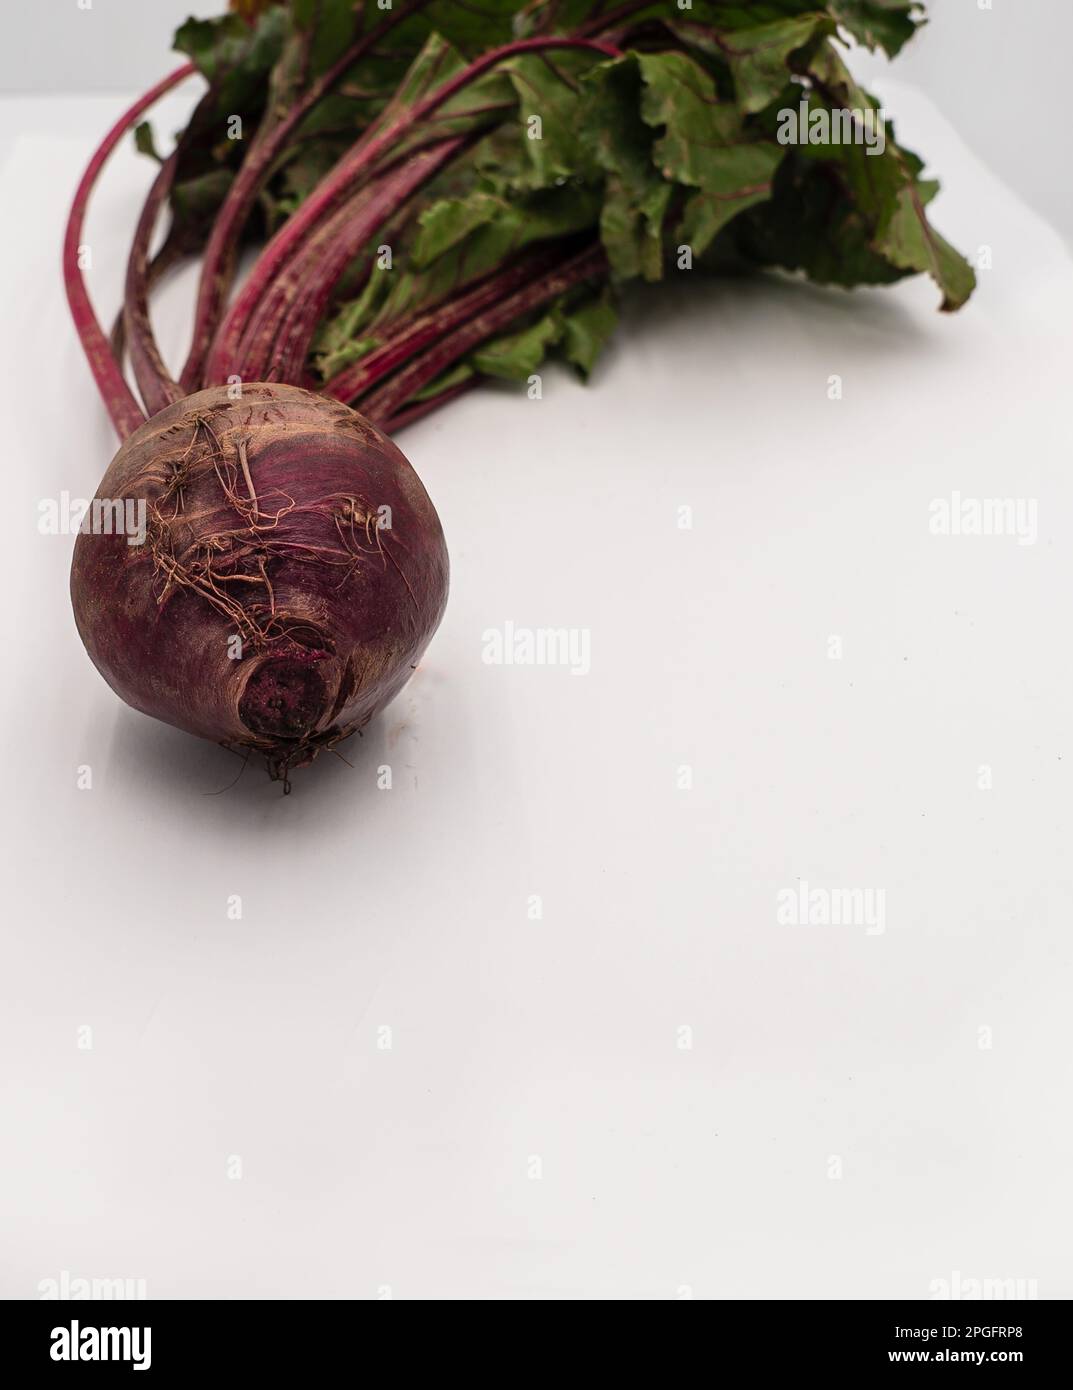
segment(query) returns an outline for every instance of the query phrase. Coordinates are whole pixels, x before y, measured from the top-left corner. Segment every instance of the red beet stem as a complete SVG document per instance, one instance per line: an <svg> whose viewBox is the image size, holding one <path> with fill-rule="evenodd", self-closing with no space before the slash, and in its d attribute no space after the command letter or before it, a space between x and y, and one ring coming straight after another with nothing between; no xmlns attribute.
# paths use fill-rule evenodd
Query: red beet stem
<svg viewBox="0 0 1073 1390"><path fill-rule="evenodd" d="M66 229L63 252L63 271L68 302L83 349L102 398L119 436L126 439L147 418L125 380L91 304L79 261L84 219L88 201L103 166L116 146L138 119L158 98L196 70L191 62L184 65L159 82L120 117L96 150L81 179L73 200Z"/></svg>
<svg viewBox="0 0 1073 1390"><path fill-rule="evenodd" d="M270 366L275 366L285 380L301 375L310 336L321 312L345 268L384 224L466 143L465 137L458 137L405 159L339 209L275 279L253 315L236 361L227 364L214 352L210 369L220 382L235 373L245 380L259 380L267 378ZM291 317L306 300L316 313L307 335ZM286 368L276 351L277 339L285 356Z"/></svg>
<svg viewBox="0 0 1073 1390"><path fill-rule="evenodd" d="M167 371L153 333L149 316L149 247L159 213L170 192L178 159L177 150L162 165L141 213L132 246L127 269L124 316L125 334L134 374L147 411L153 415L185 394Z"/></svg>
<svg viewBox="0 0 1073 1390"><path fill-rule="evenodd" d="M376 134L362 137L282 226L263 249L246 282L218 330L206 374L208 381L220 380L220 365L235 361L249 319L282 267L299 251L315 228L336 210L400 138L478 78L509 57L556 49L579 49L598 52L610 57L620 56L618 48L594 40L558 37L524 39L487 52Z"/></svg>
<svg viewBox="0 0 1073 1390"><path fill-rule="evenodd" d="M603 247L596 244L580 252L550 274L538 277L468 322L409 363L406 367L360 402L359 411L378 425L390 420L402 411L408 400L469 351L575 285L606 274L608 267Z"/></svg>
<svg viewBox="0 0 1073 1390"><path fill-rule="evenodd" d="M392 437L401 429L417 421L463 394L481 384L482 378L476 374L427 399L416 403L400 411L386 422L385 432Z"/></svg>
<svg viewBox="0 0 1073 1390"><path fill-rule="evenodd" d="M300 123L373 45L400 23L426 6L430 0L415 0L350 46L331 68L322 75L288 113L253 141L217 215L206 248L201 272L191 348L181 376L182 385L188 393L201 385L204 366L220 319L225 297L233 276L236 246L251 209L275 161Z"/></svg>
<svg viewBox="0 0 1073 1390"><path fill-rule="evenodd" d="M394 326L394 331L381 345L359 361L345 368L328 381L322 389L325 393L350 404L406 361L508 296L516 289L559 264L565 259L561 250L523 258L500 271L464 288L461 292L430 310Z"/></svg>
<svg viewBox="0 0 1073 1390"><path fill-rule="evenodd" d="M149 262L146 274L146 293L151 293L158 283L183 260L185 254L182 246L175 240L169 237ZM112 353L118 363L122 364L126 350L125 303L118 312L109 335L109 340Z"/></svg>
<svg viewBox="0 0 1073 1390"><path fill-rule="evenodd" d="M383 227L390 216L404 206L413 192L429 181L464 149L472 146L473 136L461 136L441 142L438 146L413 156L406 163L419 165L408 184L411 193L395 194L393 209L361 240L363 219L346 220L329 242L326 254L316 256L308 266L308 273L302 292L290 305L277 337L273 359L281 380L298 379L304 369L311 342L319 321L344 273L370 236ZM328 225L335 225L334 217Z"/></svg>

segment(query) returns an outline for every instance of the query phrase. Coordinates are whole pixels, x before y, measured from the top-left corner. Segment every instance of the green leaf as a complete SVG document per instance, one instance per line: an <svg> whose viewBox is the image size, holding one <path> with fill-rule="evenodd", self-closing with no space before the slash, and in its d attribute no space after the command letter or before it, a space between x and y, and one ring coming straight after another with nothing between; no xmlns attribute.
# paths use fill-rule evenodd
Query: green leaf
<svg viewBox="0 0 1073 1390"><path fill-rule="evenodd" d="M878 100L857 84L833 42L828 41L816 46L805 65L808 76L820 84L823 92L844 108L854 110L880 109Z"/></svg>
<svg viewBox="0 0 1073 1390"><path fill-rule="evenodd" d="M927 272L943 292L941 308L945 311L955 310L965 303L975 286L975 274L968 262L940 235L928 223L924 210L924 202L917 187L910 181L905 184L898 193L894 210L875 240L876 247L894 265L902 269Z"/></svg>
<svg viewBox="0 0 1073 1390"><path fill-rule="evenodd" d="M765 190L785 151L746 127L740 112L730 103L719 103L711 77L692 59L680 54L644 54L638 58L644 82L642 117L648 125L666 130L653 149L653 157L665 179L697 187L722 197L750 195Z"/></svg>
<svg viewBox="0 0 1073 1390"><path fill-rule="evenodd" d="M517 0L436 0L418 17L415 27L421 27L441 35L461 52L469 56L475 56L489 49L509 42L514 36L515 19L520 6Z"/></svg>
<svg viewBox="0 0 1073 1390"><path fill-rule="evenodd" d="M617 314L608 292L604 290L594 295L589 294L579 301L575 292L567 291L538 318L520 331L499 337L483 345L468 357L467 363L479 373L505 380L526 381L539 367L553 349L578 369L584 379L588 377L617 324Z"/></svg>
<svg viewBox="0 0 1073 1390"><path fill-rule="evenodd" d="M135 146L139 153L145 154L159 164L163 162L161 155L156 151L153 129L150 121L143 121L136 126L133 133Z"/></svg>
<svg viewBox="0 0 1073 1390"><path fill-rule="evenodd" d="M678 232L681 242L691 248L695 256L702 256L719 232L736 216L750 207L769 198L772 186L768 183L752 190L726 194L697 193L686 203Z"/></svg>
<svg viewBox="0 0 1073 1390"><path fill-rule="evenodd" d="M394 90L376 124L378 130L384 129L467 66L467 60L456 48L436 33L428 38ZM436 114L436 131L442 135L470 132L488 120L487 108L508 105L513 97L508 77L503 72L494 70L482 78L468 84L440 107ZM428 131L418 128L397 142L394 152L396 156L409 146L418 146L427 140Z"/></svg>
<svg viewBox="0 0 1073 1390"><path fill-rule="evenodd" d="M217 88L221 112L231 114L256 101L263 103L268 75L280 57L289 25L289 13L285 6L272 6L261 15L252 28L236 14L228 14L212 20L188 19L175 33L173 49L189 56L201 72Z"/></svg>
<svg viewBox="0 0 1073 1390"><path fill-rule="evenodd" d="M355 35L356 8L352 0L291 0L294 27L309 38L309 66L314 75L323 72L337 60L352 42Z"/></svg>
<svg viewBox="0 0 1073 1390"><path fill-rule="evenodd" d="M641 76L636 54L601 64L590 71L584 83L585 99L581 108L582 138L598 166L610 174L617 175L627 189L639 195L647 191L654 178L652 153L655 137L641 115Z"/></svg>
<svg viewBox="0 0 1073 1390"><path fill-rule="evenodd" d="M589 378L597 360L617 326L618 314L608 291L604 290L563 314L562 352L566 359L578 368L583 378Z"/></svg>
<svg viewBox="0 0 1073 1390"><path fill-rule="evenodd" d="M823 0L738 0L737 4L725 0L714 0L714 3L702 3L700 7L707 21L720 30L744 31L762 23L771 23L824 9Z"/></svg>
<svg viewBox="0 0 1073 1390"><path fill-rule="evenodd" d="M516 58L505 65L518 99L519 136L532 176L528 181L534 187L546 186L558 180L589 176L596 170L591 157L583 145L578 120L580 80L600 57L593 53L551 53Z"/></svg>
<svg viewBox="0 0 1073 1390"><path fill-rule="evenodd" d="M519 332L498 338L484 345L469 357L469 361L478 372L501 379L525 382L542 363L548 348L558 342L563 332L562 323L557 313L553 310Z"/></svg>
<svg viewBox="0 0 1073 1390"><path fill-rule="evenodd" d="M841 166L857 204L872 223L871 247L894 267L904 272L927 272L942 291L942 309L948 311L961 306L973 291L976 277L968 264L928 223L925 208L937 189L934 182L917 180L922 161L896 145L889 126L882 155L857 144L841 146Z"/></svg>
<svg viewBox="0 0 1073 1390"><path fill-rule="evenodd" d="M716 238L710 251L716 264L730 253L748 263L800 271L818 283L849 287L860 284L889 284L909 272L891 264L871 245L875 226L854 199L852 191L835 164L808 158L793 148L777 171L770 200L743 213Z"/></svg>
<svg viewBox="0 0 1073 1390"><path fill-rule="evenodd" d="M175 33L173 47L175 51L186 54L210 81L236 62L243 52L250 37L249 26L236 14L227 14L211 20L189 17Z"/></svg>
<svg viewBox="0 0 1073 1390"><path fill-rule="evenodd" d="M831 0L827 7L838 21L861 43L872 50L881 46L892 58L915 32L920 22L921 5L912 0Z"/></svg>
<svg viewBox="0 0 1073 1390"><path fill-rule="evenodd" d="M599 230L614 271L619 277L657 279L662 275L664 223L677 185L701 192L687 200L679 233L700 255L730 219L770 195L772 176L786 153L760 129L749 128L734 103L720 101L711 75L692 58L682 53L642 53L604 64L590 75L584 119L585 136L598 164L609 172Z"/></svg>
<svg viewBox="0 0 1073 1390"><path fill-rule="evenodd" d="M411 106L466 66L466 60L459 50L441 35L433 33L427 39L410 65L392 97L391 110L397 112Z"/></svg>
<svg viewBox="0 0 1073 1390"><path fill-rule="evenodd" d="M734 32L721 38L719 46L731 70L739 106L744 113L755 113L767 106L785 88L790 72L788 60L792 54L824 35L834 33L834 22L823 14L815 13Z"/></svg>
<svg viewBox="0 0 1073 1390"><path fill-rule="evenodd" d="M173 209L180 222L199 227L208 227L225 198L231 183L231 173L226 169L216 168L176 184L173 188L171 198Z"/></svg>
<svg viewBox="0 0 1073 1390"><path fill-rule="evenodd" d="M365 327L376 327L439 301L458 288L493 271L530 245L592 228L598 215L599 195L595 190L566 186L526 193L513 202L501 198L495 218L486 218L427 264L404 247L395 258L401 273L391 272L392 287ZM474 194L484 212L486 206L483 194Z"/></svg>
<svg viewBox="0 0 1073 1390"><path fill-rule="evenodd" d="M412 262L423 269L445 252L456 246L477 228L488 224L504 211L501 199L479 190L466 198L442 199L432 204L421 213L418 220L419 229L412 253Z"/></svg>
<svg viewBox="0 0 1073 1390"><path fill-rule="evenodd" d="M653 162L655 136L641 116L642 79L635 54L595 67L584 84L585 97L581 112L582 138L595 164L607 172L603 204L600 216L600 235L615 275L624 279L640 276L654 281L662 274L662 225L673 188L663 181Z"/></svg>
<svg viewBox="0 0 1073 1390"><path fill-rule="evenodd" d="M673 189L671 185L653 178L640 198L616 175L608 179L600 223L601 238L614 271L622 278L642 277L652 282L661 278L663 258L662 239L663 221Z"/></svg>

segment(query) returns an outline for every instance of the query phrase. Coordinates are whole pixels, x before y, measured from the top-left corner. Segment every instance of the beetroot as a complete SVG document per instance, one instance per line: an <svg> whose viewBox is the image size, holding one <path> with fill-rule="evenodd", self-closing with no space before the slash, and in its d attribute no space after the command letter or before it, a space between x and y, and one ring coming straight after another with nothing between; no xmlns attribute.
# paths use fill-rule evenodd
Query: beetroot
<svg viewBox="0 0 1073 1390"><path fill-rule="evenodd" d="M439 518L420 480L392 441L344 404L289 385L244 385L237 400L231 387L203 390L161 410L127 439L101 481L98 497L145 500L145 543L131 545L123 534L81 534L76 541L71 586L78 629L94 663L118 695L135 708L198 735L263 753L274 776L281 777L365 724L405 683L441 619L447 596L448 558Z"/></svg>
<svg viewBox="0 0 1073 1390"><path fill-rule="evenodd" d="M885 284L924 270L938 283L945 311L964 304L975 282L971 268L926 220L935 187L920 159L895 143L878 102L854 83L838 50L843 31L893 56L918 26L913 0L857 5L787 0L763 17L748 6L703 7L690 19L645 3L469 7L450 0L407 0L398 6L232 0L232 13L182 25L175 46L192 59L136 101L95 151L74 198L64 246L65 281L78 336L123 445L98 489L96 516L141 517L138 534L80 534L71 577L77 625L92 659L116 692L138 710L229 747L261 753L277 779L367 723L404 684L442 617L448 561L438 517L421 484L388 436L490 376L521 383L539 400L542 364L554 354L588 377L614 328L620 287L702 273L786 270L836 285ZM138 145L159 162L130 247L123 311L109 340L95 317L82 276L84 207L109 152L160 96L197 71L208 83L170 155L158 156L148 123L138 125ZM203 255L190 352L173 378L152 335L151 290L173 265ZM783 141L781 114L806 105L843 134L813 151ZM243 285L234 287L239 250L252 239L263 242ZM123 375L128 357L140 402Z"/></svg>

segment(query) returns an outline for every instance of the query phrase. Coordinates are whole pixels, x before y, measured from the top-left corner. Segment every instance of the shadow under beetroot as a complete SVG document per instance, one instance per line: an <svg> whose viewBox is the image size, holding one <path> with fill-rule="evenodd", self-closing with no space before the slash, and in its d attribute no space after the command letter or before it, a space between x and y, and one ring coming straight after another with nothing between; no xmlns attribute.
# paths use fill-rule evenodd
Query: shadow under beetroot
<svg viewBox="0 0 1073 1390"><path fill-rule="evenodd" d="M283 782L269 778L264 760L258 753L239 754L118 704L109 755L112 777L137 786L143 795L146 784L159 786L169 801L187 798L202 801L205 811L259 808L312 795L322 799L339 795L351 798L377 795L377 767L384 761L387 721L383 715L375 718L365 730L341 742L334 751L322 751L312 763L290 773L290 792L285 794Z"/></svg>

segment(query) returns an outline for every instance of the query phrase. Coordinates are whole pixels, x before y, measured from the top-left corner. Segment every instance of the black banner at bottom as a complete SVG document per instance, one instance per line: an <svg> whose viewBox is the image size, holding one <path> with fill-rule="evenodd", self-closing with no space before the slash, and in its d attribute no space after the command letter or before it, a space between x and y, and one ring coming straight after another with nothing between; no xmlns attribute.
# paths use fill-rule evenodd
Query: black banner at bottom
<svg viewBox="0 0 1073 1390"><path fill-rule="evenodd" d="M75 1384L86 1375L148 1375L159 1381L182 1380L200 1372L252 1374L263 1371L276 1380L300 1369L304 1380L338 1371L357 1373L388 1354L400 1370L413 1356L412 1342L385 1344L381 1336L404 1328L388 1310L346 1302L56 1301L1 1304L0 1374L12 1385L11 1373L21 1373L30 1383L54 1370ZM1058 1364L1070 1341L1068 1302L743 1302L710 1303L693 1325L685 1309L676 1313L672 1327L679 1333L694 1328L704 1339L702 1352L714 1372L746 1362L758 1371L786 1370L819 1372L836 1367L860 1370L958 1365L983 1369L1011 1367L1043 1369ZM437 1341L437 1370L459 1370L457 1358L464 1344L453 1337ZM550 1371L564 1371L563 1349L549 1346L545 1354ZM609 1345L606 1336L593 1343L592 1357L605 1358ZM529 1375L539 1363L528 1344L522 1358ZM665 1375L667 1347L662 1341L650 1350L660 1357ZM630 1338L629 1367L637 1374L636 1343ZM493 1357L499 1372L507 1371L500 1352ZM471 1343L465 1363L477 1360ZM494 1339L498 1329L481 1328Z"/></svg>

